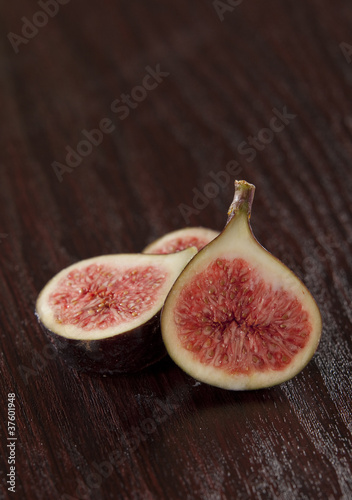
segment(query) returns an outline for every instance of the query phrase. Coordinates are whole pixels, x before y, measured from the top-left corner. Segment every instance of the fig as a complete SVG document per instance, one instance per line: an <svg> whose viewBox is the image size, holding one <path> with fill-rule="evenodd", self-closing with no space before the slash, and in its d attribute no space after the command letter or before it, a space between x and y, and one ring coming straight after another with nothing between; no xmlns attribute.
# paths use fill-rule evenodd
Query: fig
<svg viewBox="0 0 352 500"><path fill-rule="evenodd" d="M176 230L168 233L151 243L143 250L143 253L152 254L165 254L177 252L192 246L196 247L199 251L202 248L217 236L218 236L219 232L214 230L202 227L187 227L182 229Z"/></svg>
<svg viewBox="0 0 352 500"><path fill-rule="evenodd" d="M60 354L64 356L66 361L80 371L94 371L100 373L124 373L138 371L161 359L166 353L161 337L160 326L160 312L166 297L172 285L183 268L197 252L197 248L188 248L181 252L167 255L123 254L101 256L83 260L64 269L52 278L39 294L36 304L36 316Z"/></svg>
<svg viewBox="0 0 352 500"><path fill-rule="evenodd" d="M232 390L258 389L277 385L292 378L302 370L312 357L319 343L322 327L321 315L315 300L302 282L281 262L260 245L253 235L249 220L256 186L243 181L235 181L234 199L228 211L228 219L224 230L189 262L173 285L165 302L161 317L162 336L168 353L178 366L194 378L211 385Z"/></svg>

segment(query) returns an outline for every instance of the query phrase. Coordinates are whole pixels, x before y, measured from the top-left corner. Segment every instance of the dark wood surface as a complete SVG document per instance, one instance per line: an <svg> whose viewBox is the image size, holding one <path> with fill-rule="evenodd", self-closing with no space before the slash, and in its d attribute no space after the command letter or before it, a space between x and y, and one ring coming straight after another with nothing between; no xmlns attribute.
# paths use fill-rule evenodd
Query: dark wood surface
<svg viewBox="0 0 352 500"><path fill-rule="evenodd" d="M352 499L351 279L352 135L352 9L348 0L237 2L185 1L70 0L46 21L36 1L1 2L0 10L1 208L0 239L1 378L1 498L36 499L185 499L280 499ZM47 281L63 267L82 259L106 253L137 252L159 235L187 225L202 225L221 230L233 192L233 177L216 190L210 187L216 173L235 166L238 161L238 175L257 186L251 225L259 241L293 270L308 286L320 306L324 324L322 340L312 362L295 379L271 389L249 392L231 392L200 384L185 374L168 358L138 374L108 377L78 374L52 351L33 314L36 297ZM76 148L86 131L110 123L110 131L75 168L58 175L52 162L65 164L66 146ZM7 491L8 458L7 393L16 394L16 493ZM122 94L131 94L140 100L127 110L117 109ZM145 75L158 67L163 73L156 85ZM289 114L284 127L272 118L278 112ZM259 136L261 140L251 154L246 143ZM34 18L41 27L31 33L26 21ZM201 207L195 195L208 191ZM272 125L283 130L262 131ZM143 82L154 89L138 88ZM193 213L185 217L185 205Z"/></svg>

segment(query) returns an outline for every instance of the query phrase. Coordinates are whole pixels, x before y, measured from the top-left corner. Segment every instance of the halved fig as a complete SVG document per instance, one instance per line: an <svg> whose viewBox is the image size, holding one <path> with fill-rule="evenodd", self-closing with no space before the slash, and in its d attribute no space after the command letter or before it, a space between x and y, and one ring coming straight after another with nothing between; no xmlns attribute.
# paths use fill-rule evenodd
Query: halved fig
<svg viewBox="0 0 352 500"><path fill-rule="evenodd" d="M317 348L321 334L322 324L320 312L312 296L302 282L281 262L261 246L253 235L249 222L255 187L244 181L236 181L234 199L228 213L228 221L222 233L198 253L185 268L176 281L167 298L162 312L161 321L162 336L168 352L175 362L186 372L198 380L216 386L233 390L258 389L279 384L295 376L309 361Z"/></svg>
<svg viewBox="0 0 352 500"><path fill-rule="evenodd" d="M170 232L151 243L143 250L143 253L152 254L167 254L177 252L193 246L199 250L206 245L217 236L220 235L218 231L198 226L200 227L188 227Z"/></svg>
<svg viewBox="0 0 352 500"><path fill-rule="evenodd" d="M49 281L39 295L36 305L36 313L40 322L59 351L69 363L81 370L103 373L131 372L139 370L162 358L166 353L161 337L159 320L160 312L167 294L178 275L188 262L197 252L197 248L189 248L179 253L168 255L123 254L99 256L81 261L64 269Z"/></svg>

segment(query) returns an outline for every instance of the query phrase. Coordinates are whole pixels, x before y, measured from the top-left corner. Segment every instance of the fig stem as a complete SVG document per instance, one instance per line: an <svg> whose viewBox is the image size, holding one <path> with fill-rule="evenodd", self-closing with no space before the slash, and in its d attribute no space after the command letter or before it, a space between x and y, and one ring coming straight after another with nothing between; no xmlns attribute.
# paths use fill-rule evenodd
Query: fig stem
<svg viewBox="0 0 352 500"><path fill-rule="evenodd" d="M251 210L255 192L255 186L249 183L244 180L234 181L235 191L233 200L228 210L228 214L227 225L230 221L236 214L241 213L245 214L249 221L251 214Z"/></svg>

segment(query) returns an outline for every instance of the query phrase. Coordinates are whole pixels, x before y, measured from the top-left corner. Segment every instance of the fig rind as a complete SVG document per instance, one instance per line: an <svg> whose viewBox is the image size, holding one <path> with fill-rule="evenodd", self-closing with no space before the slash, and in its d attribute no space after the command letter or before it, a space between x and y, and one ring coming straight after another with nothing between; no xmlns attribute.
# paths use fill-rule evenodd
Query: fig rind
<svg viewBox="0 0 352 500"><path fill-rule="evenodd" d="M193 239L198 239L203 243L200 245L192 242L192 245L196 245L199 250L220 234L219 232L212 229L206 228L199 226L194 227L188 227L170 232L159 238L155 240L151 243L146 246L142 252L148 254L172 253L179 250L172 249L171 251L165 252L160 251L168 246L175 246L175 242L185 240Z"/></svg>
<svg viewBox="0 0 352 500"><path fill-rule="evenodd" d="M69 338L65 338L49 330L39 321L44 332L67 364L79 371L110 375L121 373L132 373L140 371L162 359L167 353L161 336L160 327L160 311L146 323L129 331L107 338L95 340L78 340Z"/></svg>

